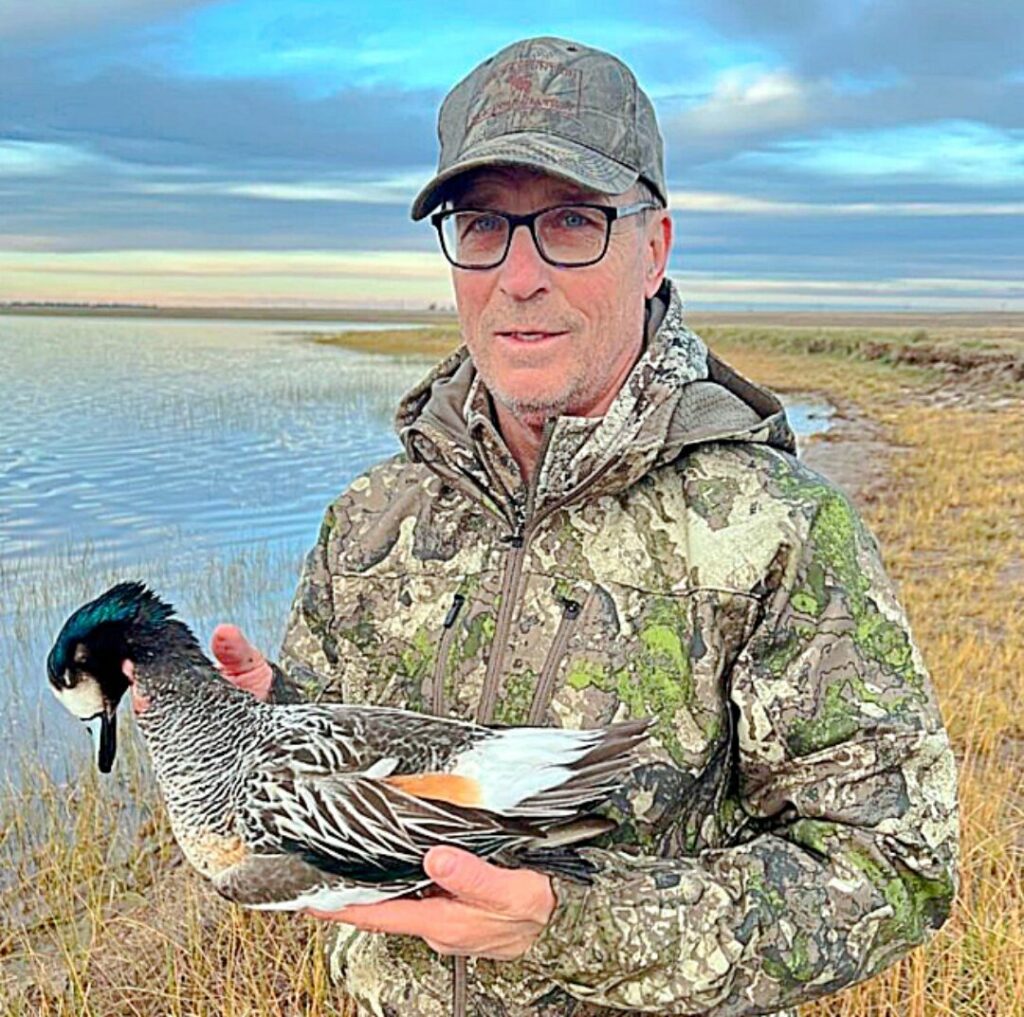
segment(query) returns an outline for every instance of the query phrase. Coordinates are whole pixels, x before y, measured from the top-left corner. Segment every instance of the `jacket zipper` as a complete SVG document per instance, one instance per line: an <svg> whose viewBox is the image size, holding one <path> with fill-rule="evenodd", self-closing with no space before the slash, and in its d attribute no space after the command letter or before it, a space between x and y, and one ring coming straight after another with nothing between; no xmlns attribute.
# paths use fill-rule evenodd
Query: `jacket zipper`
<svg viewBox="0 0 1024 1017"><path fill-rule="evenodd" d="M556 672L563 657L570 633L581 612L582 606L579 602L568 598L563 598L563 611L552 643L544 663L532 700L526 723L532 726L541 725L553 694Z"/></svg>
<svg viewBox="0 0 1024 1017"><path fill-rule="evenodd" d="M497 699L500 666L504 657L513 611L513 604L518 598L523 561L525 557L525 541L523 532L519 531L512 535L500 593L501 598L490 655L476 715L476 722L486 724L492 720Z"/></svg>
<svg viewBox="0 0 1024 1017"><path fill-rule="evenodd" d="M542 520L557 511L602 477L614 464L610 461L583 484L555 503L547 506L542 513L530 519L535 484L531 481L525 517L529 522L520 525L510 538L510 549L502 582L501 599L490 656L475 720L483 725L491 722L497 701L500 670L507 648L507 640L515 602L518 598L522 567L529 538ZM537 463L542 462L553 428L549 421L545 426L545 434Z"/></svg>
<svg viewBox="0 0 1024 1017"><path fill-rule="evenodd" d="M514 600L518 599L519 585L528 537L540 520L563 506L579 493L579 488L544 512L538 519L530 520L532 525L521 523L510 539L511 545L503 576L500 605L481 697L476 713L477 722L486 724L492 720L497 698L500 670L507 648L508 633L514 608ZM453 971L453 1014L457 1017L465 1016L468 978L466 957L455 956ZM549 421L545 426L545 433L537 463L542 462L554 428ZM525 518L529 520L533 497L534 483L531 481ZM610 462L592 477L584 487L600 478L611 467Z"/></svg>
<svg viewBox="0 0 1024 1017"><path fill-rule="evenodd" d="M433 672L430 702L430 712L437 716L441 716L445 713L444 690L444 684L446 673L446 666L451 644L455 634L455 623L465 600L464 594L456 593L443 622L443 629Z"/></svg>

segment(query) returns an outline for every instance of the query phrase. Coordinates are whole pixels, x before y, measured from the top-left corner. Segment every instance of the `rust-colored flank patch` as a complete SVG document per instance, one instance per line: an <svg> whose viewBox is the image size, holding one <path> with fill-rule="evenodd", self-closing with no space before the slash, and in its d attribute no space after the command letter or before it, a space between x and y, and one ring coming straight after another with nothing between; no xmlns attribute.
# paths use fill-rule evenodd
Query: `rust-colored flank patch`
<svg viewBox="0 0 1024 1017"><path fill-rule="evenodd" d="M411 795L423 798L443 801L462 806L477 806L481 804L480 784L476 781L466 777L441 773L426 773L420 774L402 775L385 778L385 782Z"/></svg>

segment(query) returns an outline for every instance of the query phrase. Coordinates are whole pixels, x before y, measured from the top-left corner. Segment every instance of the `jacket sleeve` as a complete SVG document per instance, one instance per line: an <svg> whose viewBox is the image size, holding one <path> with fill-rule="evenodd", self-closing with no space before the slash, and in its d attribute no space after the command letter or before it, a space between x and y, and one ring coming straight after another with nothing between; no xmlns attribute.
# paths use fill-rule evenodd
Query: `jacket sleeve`
<svg viewBox="0 0 1024 1017"><path fill-rule="evenodd" d="M331 574L328 564L329 542L336 523L335 508L333 504L327 509L315 544L306 556L290 611L278 663L272 665L274 680L271 690L271 700L277 702L326 699L337 701L341 698L342 663L330 626L334 608Z"/></svg>
<svg viewBox="0 0 1024 1017"><path fill-rule="evenodd" d="M954 761L927 674L879 560L877 548L841 492L821 487L801 536L787 541L774 589L767 593L759 623L732 668L729 692L735 724L735 789L752 831L737 842L689 857L661 858L593 848L580 852L599 867L593 885L583 886L555 877L556 909L549 925L521 961L527 969L547 977L578 998L613 1008L722 1017L773 1012L834 991L872 975L924 940L948 915L956 888L957 812Z"/></svg>

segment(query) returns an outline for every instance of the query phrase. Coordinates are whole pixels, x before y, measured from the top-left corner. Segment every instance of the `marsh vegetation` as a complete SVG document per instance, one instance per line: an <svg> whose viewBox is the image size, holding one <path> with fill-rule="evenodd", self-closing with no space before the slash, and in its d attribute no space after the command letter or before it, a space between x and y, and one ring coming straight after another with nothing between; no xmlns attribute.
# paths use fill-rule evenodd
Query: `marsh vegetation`
<svg viewBox="0 0 1024 1017"><path fill-rule="evenodd" d="M323 927L303 917L246 913L218 902L180 863L138 747L131 737L111 779L98 780L90 766L87 737L39 696L47 642L69 609L117 578L140 575L175 601L205 639L216 620L236 620L263 646L275 647L302 551L312 538L322 505L364 465L395 447L387 426L398 391L422 373L422 364L363 356L361 349L415 352L413 332L344 339L348 352L283 339L263 340L243 362L220 353L212 369L227 384L214 391L186 378L108 410L129 437L159 435L167 419L181 420L185 442L208 426L236 438L209 454L193 444L180 463L212 461L203 489L222 499L224 487L239 483L240 503L219 506L210 521L235 539L202 539L203 521L171 499L166 520L154 505L142 512L124 487L110 502L91 492L101 538L89 542L63 522L71 495L62 487L52 503L39 496L42 455L22 474L21 501L0 519L0 535L15 552L0 557L0 690L7 763L0 798L0 1015L168 1016L343 1015L344 1003L330 989L322 953ZM1021 1014L1024 995L1024 721L1018 687L1024 664L1024 394L1009 372L976 385L947 368L905 358L864 356L864 344L892 342L896 348L924 340L863 328L855 338L815 324L813 338L794 325L719 324L702 330L737 369L781 390L815 391L874 420L885 442L885 480L859 489L859 504L879 540L933 674L961 766L963 879L956 911L939 938L876 980L804 1011L814 1017L877 1015L988 1017ZM281 455L290 468L247 487L232 470L260 442L242 440L265 425L267 412L281 413ZM48 426L45 377L10 419L22 427L0 453L9 456ZM455 330L431 328L420 354L433 359L457 343ZM240 527L286 489L289 508L251 530ZM360 374L359 393L345 394L329 358ZM52 434L89 445L74 415ZM384 426L381 444L359 438L371 420ZM16 528L28 505L44 526ZM1017 356L1024 350L1012 337L998 340ZM361 407L355 418L344 417L349 398ZM363 460L343 458L351 439ZM965 334L963 349L977 349L976 337ZM311 440L308 463L298 434ZM851 440L840 427L831 440ZM91 366L80 365L89 387ZM90 405L82 394L70 406Z"/></svg>

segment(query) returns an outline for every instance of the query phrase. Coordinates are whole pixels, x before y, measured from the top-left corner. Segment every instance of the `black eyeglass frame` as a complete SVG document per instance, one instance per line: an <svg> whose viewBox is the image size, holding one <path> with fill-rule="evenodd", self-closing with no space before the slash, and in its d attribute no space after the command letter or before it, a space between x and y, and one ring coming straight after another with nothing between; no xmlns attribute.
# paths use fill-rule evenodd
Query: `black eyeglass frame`
<svg viewBox="0 0 1024 1017"><path fill-rule="evenodd" d="M563 202L526 214L518 215L497 210L471 207L444 210L431 215L430 220L437 231L441 248L446 258L455 267L466 271L489 270L500 266L507 258L516 227L526 226L530 233L537 253L546 263L559 268L569 268L586 267L597 263L605 256L610 240L612 225L617 220L659 207L654 202L644 201L625 206L613 206L584 202ZM535 223L538 217L560 208L582 208L593 209L603 213L606 219L605 238L600 254L585 262L558 262L546 256L536 234ZM483 265L465 265L456 261L448 251L444 240L443 225L447 218L466 212L472 212L502 217L509 225L505 247L500 257L491 263Z"/></svg>

